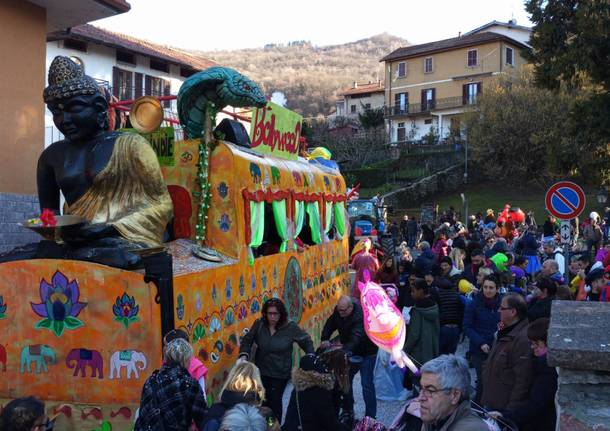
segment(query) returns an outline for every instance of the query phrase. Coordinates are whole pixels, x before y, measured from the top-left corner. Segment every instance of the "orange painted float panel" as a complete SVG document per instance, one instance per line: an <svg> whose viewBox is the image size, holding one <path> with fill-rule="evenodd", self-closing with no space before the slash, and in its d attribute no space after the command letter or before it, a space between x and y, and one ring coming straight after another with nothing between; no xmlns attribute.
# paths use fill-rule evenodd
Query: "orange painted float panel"
<svg viewBox="0 0 610 431"><path fill-rule="evenodd" d="M79 429L99 427L101 420L107 419L118 425L131 423L140 398L141 388L145 379L161 364L160 307L155 303L156 287L144 282L141 274L90 263L64 260L31 260L0 264L0 295L6 308L0 320L0 393L2 398L14 398L33 394L45 400L50 411L61 410L59 421L67 421ZM58 424L58 429L71 429L68 423Z"/></svg>

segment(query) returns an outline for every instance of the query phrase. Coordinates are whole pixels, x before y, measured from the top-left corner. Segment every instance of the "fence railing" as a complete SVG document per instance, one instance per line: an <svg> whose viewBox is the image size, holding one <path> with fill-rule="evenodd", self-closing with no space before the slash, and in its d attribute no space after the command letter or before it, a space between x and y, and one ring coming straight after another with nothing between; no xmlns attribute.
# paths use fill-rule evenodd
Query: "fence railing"
<svg viewBox="0 0 610 431"><path fill-rule="evenodd" d="M427 113L433 110L456 108L476 104L476 97L466 98L460 96L455 97L441 98L419 103L414 103L402 106L398 105L386 107L385 112L386 116L390 117L395 116L406 116Z"/></svg>

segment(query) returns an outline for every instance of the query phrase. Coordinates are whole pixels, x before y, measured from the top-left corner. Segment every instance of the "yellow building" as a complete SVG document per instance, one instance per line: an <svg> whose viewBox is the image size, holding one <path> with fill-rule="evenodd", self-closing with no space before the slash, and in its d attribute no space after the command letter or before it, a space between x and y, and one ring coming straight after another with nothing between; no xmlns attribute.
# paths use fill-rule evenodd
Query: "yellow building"
<svg viewBox="0 0 610 431"><path fill-rule="evenodd" d="M441 141L447 137L452 127L458 128L461 115L469 105L476 103L477 97L496 76L505 73L514 73L526 62L521 55L521 50L528 48L525 44L502 34L487 31L459 37L397 49L381 59L385 64L385 94L386 116L390 142L417 141L432 131L437 134Z"/></svg>

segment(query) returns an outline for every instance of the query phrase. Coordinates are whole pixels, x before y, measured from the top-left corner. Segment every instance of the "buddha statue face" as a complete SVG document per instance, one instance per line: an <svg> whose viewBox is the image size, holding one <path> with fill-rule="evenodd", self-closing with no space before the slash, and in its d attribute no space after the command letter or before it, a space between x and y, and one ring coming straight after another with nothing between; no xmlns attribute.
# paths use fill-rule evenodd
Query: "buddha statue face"
<svg viewBox="0 0 610 431"><path fill-rule="evenodd" d="M104 97L99 94L92 95L79 95L63 99L59 99L48 104L49 109L53 115L53 120L57 128L65 135L66 139L73 141L82 141L90 139L106 130L108 126L107 103Z"/></svg>
<svg viewBox="0 0 610 431"><path fill-rule="evenodd" d="M96 80L85 74L81 66L77 64L67 57L59 56L53 60L49 69L48 78L49 85L44 90L43 97L49 109L53 115L54 123L67 139L75 141L81 141L89 139L102 132L108 128L107 101L103 96Z"/></svg>

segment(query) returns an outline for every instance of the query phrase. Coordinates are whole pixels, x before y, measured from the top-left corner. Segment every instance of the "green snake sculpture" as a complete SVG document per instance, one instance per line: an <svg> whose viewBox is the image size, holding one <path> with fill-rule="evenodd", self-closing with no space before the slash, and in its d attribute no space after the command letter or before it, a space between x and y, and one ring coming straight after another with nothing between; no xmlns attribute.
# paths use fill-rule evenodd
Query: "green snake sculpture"
<svg viewBox="0 0 610 431"><path fill-rule="evenodd" d="M198 180L200 191L192 193L200 199L196 231L196 240L203 242L206 238L206 222L211 196L208 178L208 167L210 146L212 142L212 126L215 122L216 113L229 105L235 107L263 107L266 103L266 98L257 84L233 69L224 67L212 67L195 74L188 78L182 85L179 91L177 99L179 119L189 138L202 138L199 147ZM193 252L198 255L202 255L200 248Z"/></svg>

